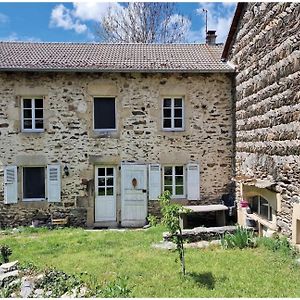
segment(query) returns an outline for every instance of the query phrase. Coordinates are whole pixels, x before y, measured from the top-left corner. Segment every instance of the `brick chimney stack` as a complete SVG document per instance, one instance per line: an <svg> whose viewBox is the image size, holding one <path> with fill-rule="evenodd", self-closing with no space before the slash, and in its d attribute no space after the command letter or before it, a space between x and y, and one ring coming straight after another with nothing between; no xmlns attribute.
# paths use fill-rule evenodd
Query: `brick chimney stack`
<svg viewBox="0 0 300 300"><path fill-rule="evenodd" d="M206 44L211 45L215 45L216 43L216 36L217 38L216 31L214 30L208 30L206 34Z"/></svg>

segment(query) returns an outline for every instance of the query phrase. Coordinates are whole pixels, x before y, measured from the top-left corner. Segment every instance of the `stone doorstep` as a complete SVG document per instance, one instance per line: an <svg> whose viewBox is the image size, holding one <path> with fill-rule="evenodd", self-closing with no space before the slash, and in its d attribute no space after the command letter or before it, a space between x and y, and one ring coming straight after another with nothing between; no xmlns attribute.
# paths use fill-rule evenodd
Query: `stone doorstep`
<svg viewBox="0 0 300 300"><path fill-rule="evenodd" d="M1 265L0 266L0 274L6 273L12 271L16 270L18 267L18 261L12 261L14 262L5 263Z"/></svg>
<svg viewBox="0 0 300 300"><path fill-rule="evenodd" d="M18 277L19 273L18 269L13 271L2 274L0 274L0 287L5 287L3 286L7 285Z"/></svg>

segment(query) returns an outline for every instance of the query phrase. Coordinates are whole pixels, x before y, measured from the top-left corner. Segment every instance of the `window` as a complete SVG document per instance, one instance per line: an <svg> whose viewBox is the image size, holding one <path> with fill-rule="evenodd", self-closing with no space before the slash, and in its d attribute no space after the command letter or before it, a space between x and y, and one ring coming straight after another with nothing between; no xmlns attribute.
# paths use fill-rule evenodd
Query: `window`
<svg viewBox="0 0 300 300"><path fill-rule="evenodd" d="M23 170L23 199L26 200L41 200L45 199L45 168L43 167L24 167Z"/></svg>
<svg viewBox="0 0 300 300"><path fill-rule="evenodd" d="M164 191L169 191L172 197L176 198L184 197L185 195L185 183L184 185L185 180L185 176L184 167L182 166L165 166L163 175L164 181Z"/></svg>
<svg viewBox="0 0 300 300"><path fill-rule="evenodd" d="M114 168L110 167L99 167L98 170L97 174L97 178L98 182L97 183L97 187L98 191L97 192L97 196L113 196L114 194Z"/></svg>
<svg viewBox="0 0 300 300"><path fill-rule="evenodd" d="M260 196L255 196L250 199L250 206L252 213L256 213L262 217L270 221L272 221L272 208L268 201L264 198Z"/></svg>
<svg viewBox="0 0 300 300"><path fill-rule="evenodd" d="M43 111L43 99L41 98L23 98L22 101L22 131L35 131L39 132L44 130Z"/></svg>
<svg viewBox="0 0 300 300"><path fill-rule="evenodd" d="M97 130L115 130L116 128L115 103L115 98L113 97L95 97L94 100L94 129Z"/></svg>
<svg viewBox="0 0 300 300"><path fill-rule="evenodd" d="M183 117L184 111L183 102L183 98L164 98L163 101L163 129L166 130L183 130L184 126Z"/></svg>

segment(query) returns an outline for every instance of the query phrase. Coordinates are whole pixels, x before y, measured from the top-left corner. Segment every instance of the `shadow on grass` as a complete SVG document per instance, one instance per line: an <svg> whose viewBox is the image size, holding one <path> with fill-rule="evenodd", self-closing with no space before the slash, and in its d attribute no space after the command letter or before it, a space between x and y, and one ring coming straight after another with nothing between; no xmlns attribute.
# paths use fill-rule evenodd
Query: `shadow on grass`
<svg viewBox="0 0 300 300"><path fill-rule="evenodd" d="M211 272L202 273L192 272L191 273L187 273L187 276L191 278L195 283L202 287L204 287L210 290L213 290L215 286L215 282L216 282L215 278Z"/></svg>

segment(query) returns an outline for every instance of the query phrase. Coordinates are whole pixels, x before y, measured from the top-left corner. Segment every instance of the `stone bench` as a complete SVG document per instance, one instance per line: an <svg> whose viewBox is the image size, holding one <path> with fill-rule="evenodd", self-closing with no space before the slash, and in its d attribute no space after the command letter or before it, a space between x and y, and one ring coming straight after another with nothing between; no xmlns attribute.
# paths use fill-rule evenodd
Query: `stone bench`
<svg viewBox="0 0 300 300"><path fill-rule="evenodd" d="M186 228L187 228L188 222L188 215L191 214L207 213L212 212L216 212L216 222L218 226L225 226L226 224L226 220L225 213L228 209L228 207L224 205L220 204L217 204L213 205L196 205L184 206L182 207L188 211L184 213L184 211L180 213L180 226L182 230Z"/></svg>

